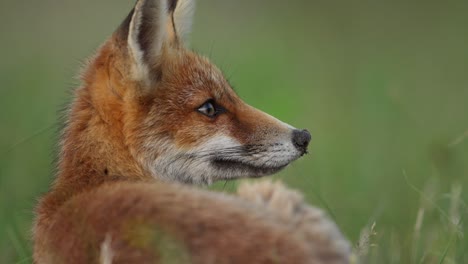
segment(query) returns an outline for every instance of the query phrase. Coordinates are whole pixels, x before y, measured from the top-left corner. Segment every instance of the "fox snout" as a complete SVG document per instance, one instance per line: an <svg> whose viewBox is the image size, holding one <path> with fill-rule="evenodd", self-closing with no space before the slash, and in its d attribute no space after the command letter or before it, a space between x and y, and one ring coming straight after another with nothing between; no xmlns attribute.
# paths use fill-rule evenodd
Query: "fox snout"
<svg viewBox="0 0 468 264"><path fill-rule="evenodd" d="M302 130L294 129L292 135L292 141L294 145L298 150L302 152L302 156L303 154L307 154L307 148L309 144L311 139L311 135L308 130L304 129Z"/></svg>
<svg viewBox="0 0 468 264"><path fill-rule="evenodd" d="M227 86L224 93L231 93L232 100L210 100L210 106L201 105L202 113L195 113L191 121L196 129L188 129L186 133L181 133L179 129L182 125L178 126L176 130L170 133L175 135L175 141L185 144L173 147L153 161L149 163L156 175L161 175L172 180L195 183L211 183L218 180L232 179L250 177L259 177L273 174L281 170L297 159L307 153L307 149L311 139L310 133L304 129L297 129L277 119L272 116L246 104ZM223 110L212 117L206 117L206 112L215 112L218 108ZM196 132L189 144L184 143L187 135ZM211 108L211 104L216 108L212 111L206 110ZM168 142L163 144L168 146L172 144ZM148 141L145 145L152 145Z"/></svg>

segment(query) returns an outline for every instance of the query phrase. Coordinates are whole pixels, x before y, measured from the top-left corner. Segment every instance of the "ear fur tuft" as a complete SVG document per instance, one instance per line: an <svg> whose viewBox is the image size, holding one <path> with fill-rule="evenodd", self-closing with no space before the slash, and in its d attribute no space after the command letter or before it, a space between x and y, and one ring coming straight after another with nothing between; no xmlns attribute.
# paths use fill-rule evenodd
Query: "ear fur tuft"
<svg viewBox="0 0 468 264"><path fill-rule="evenodd" d="M178 37L186 43L191 30L193 19L195 8L195 0L179 0L174 2L176 2L176 6L173 14L174 16L174 21Z"/></svg>
<svg viewBox="0 0 468 264"><path fill-rule="evenodd" d="M151 64L159 58L162 52L162 48L167 34L165 27L168 18L167 11L167 0L140 0L136 3L129 26L127 42L129 51L134 61L133 64L133 76L135 80L139 80L150 81L149 74Z"/></svg>
<svg viewBox="0 0 468 264"><path fill-rule="evenodd" d="M123 24L127 29L120 28L120 34L126 34L127 45L132 65L132 76L135 81L145 81L149 86L155 73L151 72L159 62L166 44L180 44L189 34L195 7L195 0L138 0L132 12ZM174 45L167 45L169 48Z"/></svg>

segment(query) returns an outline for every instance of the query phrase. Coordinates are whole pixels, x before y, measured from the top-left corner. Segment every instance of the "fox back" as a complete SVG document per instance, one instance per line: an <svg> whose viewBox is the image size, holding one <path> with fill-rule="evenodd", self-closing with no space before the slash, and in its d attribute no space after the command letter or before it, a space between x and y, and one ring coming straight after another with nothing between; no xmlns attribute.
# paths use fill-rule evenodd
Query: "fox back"
<svg viewBox="0 0 468 264"><path fill-rule="evenodd" d="M151 254L135 252L134 246L122 230L152 226L191 244L194 235L185 226L212 219L216 224L234 214L244 224L258 217L266 222L271 221L249 209L242 211L246 205L234 199L182 187L178 183L210 184L214 181L263 176L275 173L306 153L311 136L307 130L298 130L255 108L242 101L217 67L210 63L208 59L185 48L184 42L190 29L195 2L188 0L139 0L129 15L89 62L82 76L83 85L75 91L74 99L67 114L66 125L62 133L57 176L51 190L39 203L35 228L35 260L41 263L64 261L63 252L72 250L69 255L81 261L96 260L96 254L108 237L110 247L118 247L125 257L113 260L132 260L132 255L144 256L143 261L159 259ZM262 227L258 238L286 234L285 230L277 227ZM293 236L287 247L306 244ZM205 207L186 206L190 203L204 202ZM247 224L246 231L259 228L257 224L251 226ZM202 258L201 263L221 263ZM90 235L78 240L81 233ZM233 208L223 213L229 205ZM213 235L213 229L206 234Z"/></svg>

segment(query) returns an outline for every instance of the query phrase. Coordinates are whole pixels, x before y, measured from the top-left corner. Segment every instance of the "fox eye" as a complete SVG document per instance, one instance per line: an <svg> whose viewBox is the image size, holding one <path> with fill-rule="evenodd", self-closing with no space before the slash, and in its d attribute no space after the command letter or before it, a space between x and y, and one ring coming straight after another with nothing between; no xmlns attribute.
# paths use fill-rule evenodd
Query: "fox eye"
<svg viewBox="0 0 468 264"><path fill-rule="evenodd" d="M214 100L210 99L211 100L206 101L203 105L198 108L197 111L209 117L213 118L222 113L223 111L224 113L224 109L215 103Z"/></svg>

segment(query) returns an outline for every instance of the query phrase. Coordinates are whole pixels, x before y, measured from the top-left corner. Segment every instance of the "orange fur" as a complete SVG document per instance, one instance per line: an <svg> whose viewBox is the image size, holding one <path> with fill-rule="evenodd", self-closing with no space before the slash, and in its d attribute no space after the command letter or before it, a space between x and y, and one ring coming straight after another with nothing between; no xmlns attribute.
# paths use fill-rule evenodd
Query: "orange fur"
<svg viewBox="0 0 468 264"><path fill-rule="evenodd" d="M348 246L333 224L320 213L311 218L312 209L283 187L274 185L258 186L249 191L241 192L238 197L204 191L176 183L208 183L222 179L263 176L276 172L305 153L310 135L306 132L301 132L246 104L234 92L219 70L205 58L184 48L177 34L173 9L183 5L176 1L156 0L140 0L129 16L115 33L100 49L83 74L83 86L77 89L67 117L67 123L62 135L57 177L49 193L42 198L36 210L37 215L34 230L34 259L36 263L163 263L167 260L200 263L347 263ZM265 188L271 191L257 196L268 201L271 192L287 193L278 196L301 210L285 212L273 205L257 203L248 200ZM223 111L215 116L208 116L199 109L207 103L222 107Z"/></svg>

